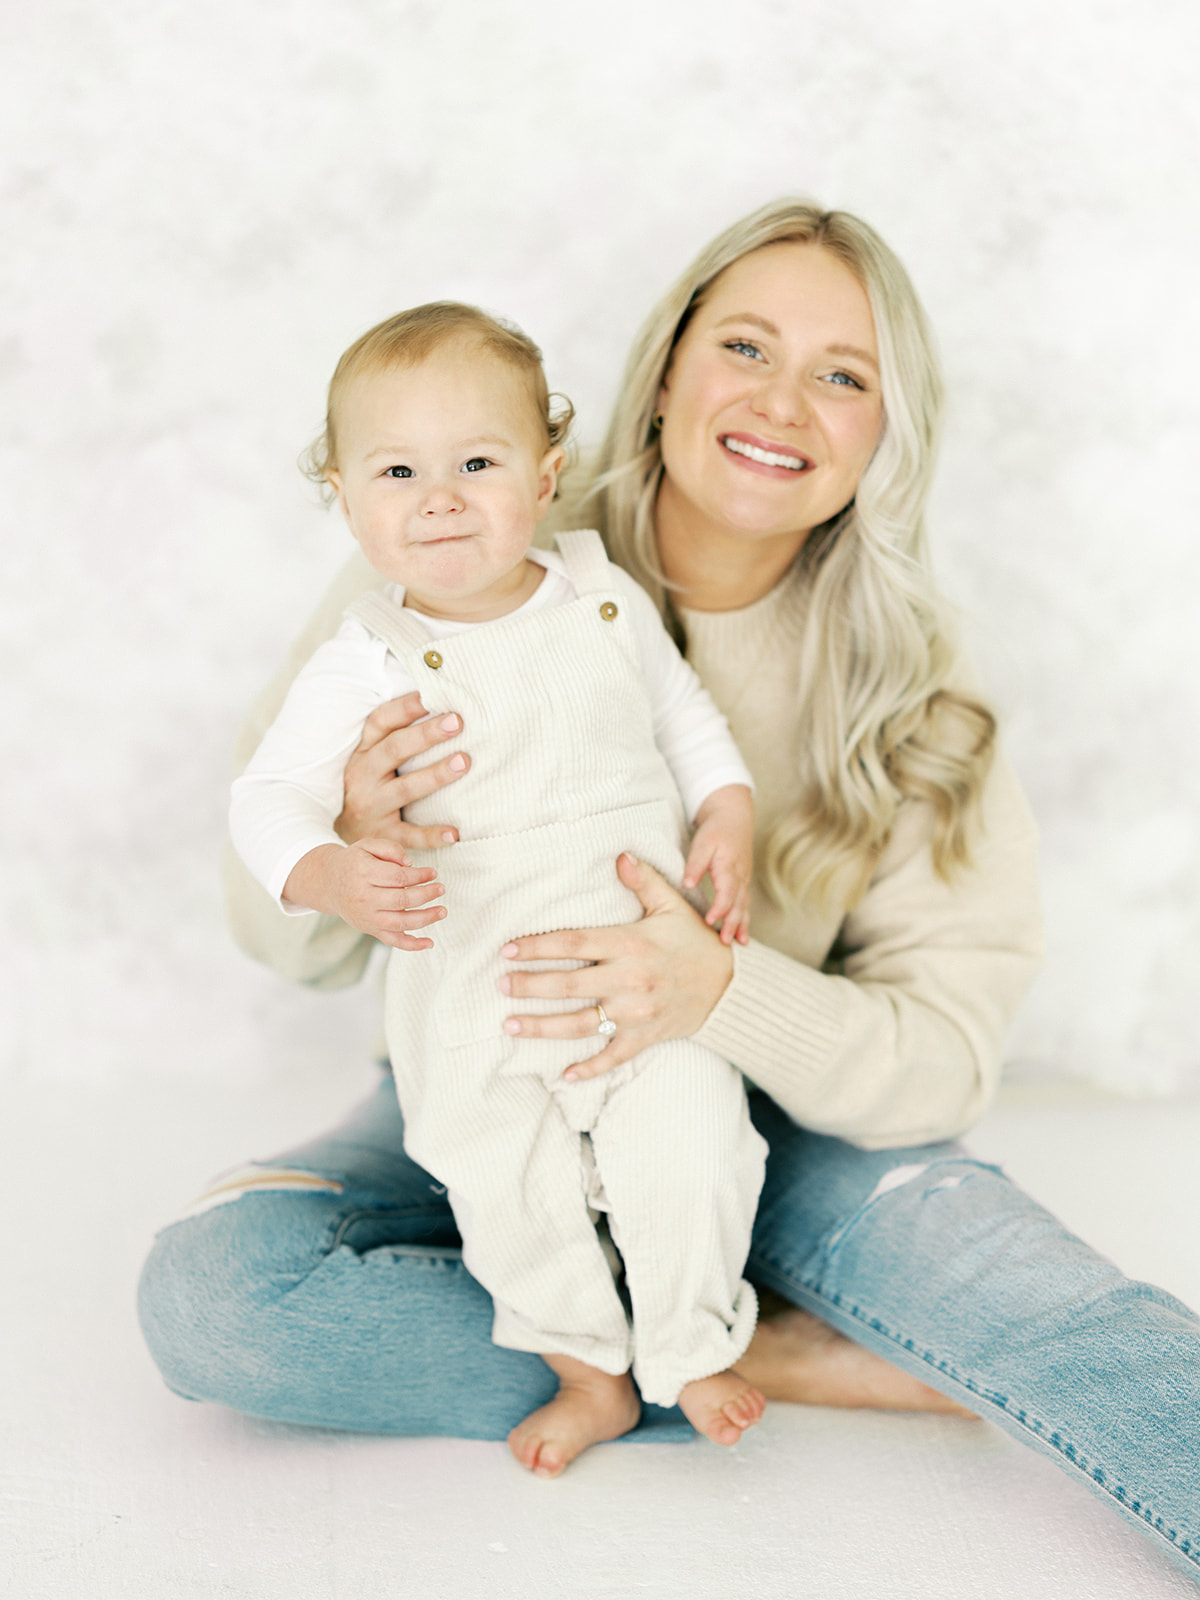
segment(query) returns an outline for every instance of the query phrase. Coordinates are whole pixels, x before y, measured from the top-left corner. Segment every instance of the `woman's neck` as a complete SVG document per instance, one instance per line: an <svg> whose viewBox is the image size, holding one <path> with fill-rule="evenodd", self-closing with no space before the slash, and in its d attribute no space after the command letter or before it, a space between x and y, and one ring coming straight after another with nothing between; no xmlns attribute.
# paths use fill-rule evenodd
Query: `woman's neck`
<svg viewBox="0 0 1200 1600"><path fill-rule="evenodd" d="M712 612L740 610L755 603L775 588L794 561L808 534L803 530L762 537L744 536L719 526L679 499L669 480L664 480L655 503L655 524L659 559L676 603L684 609Z"/></svg>

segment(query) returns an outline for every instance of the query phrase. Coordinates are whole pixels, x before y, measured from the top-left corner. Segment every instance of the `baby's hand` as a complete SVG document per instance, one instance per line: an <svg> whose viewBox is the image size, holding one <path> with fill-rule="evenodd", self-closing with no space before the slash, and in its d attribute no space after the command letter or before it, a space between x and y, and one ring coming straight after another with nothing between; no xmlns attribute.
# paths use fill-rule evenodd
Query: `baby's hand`
<svg viewBox="0 0 1200 1600"><path fill-rule="evenodd" d="M430 938L413 938L408 930L424 927L446 916L445 907L430 904L445 894L433 868L414 868L405 852L392 841L377 838L361 840L348 846L324 845L305 854L292 870L284 887L284 900L342 918L346 923L394 948L413 951L433 948Z"/></svg>
<svg viewBox="0 0 1200 1600"><path fill-rule="evenodd" d="M728 785L708 795L696 814L696 828L685 867L684 886L692 889L708 872L714 889L713 900L705 919L710 926L720 926L721 941L728 946L735 938L742 944L748 943L750 886L753 869L753 803L750 789L743 785Z"/></svg>

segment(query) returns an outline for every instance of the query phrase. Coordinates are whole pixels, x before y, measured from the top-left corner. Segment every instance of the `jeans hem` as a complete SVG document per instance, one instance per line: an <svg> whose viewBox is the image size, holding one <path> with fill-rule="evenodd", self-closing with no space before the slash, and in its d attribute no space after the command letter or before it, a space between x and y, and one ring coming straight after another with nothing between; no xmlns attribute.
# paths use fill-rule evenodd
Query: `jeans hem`
<svg viewBox="0 0 1200 1600"><path fill-rule="evenodd" d="M915 1344L854 1304L844 1303L840 1295L829 1296L804 1279L799 1280L757 1255L747 1269L757 1279L861 1345L872 1349L871 1339L857 1337L855 1330L870 1333L891 1349L910 1358L910 1364L899 1360L893 1362L956 1400L962 1399L955 1389L989 1405L1012 1426L1005 1430L1015 1434L1018 1429L1032 1437L1045 1455L1072 1469L1092 1491L1113 1502L1123 1515L1160 1537L1172 1555L1182 1559L1193 1576L1200 1574L1200 1542L1186 1535L1183 1539L1142 1498L1131 1498L1123 1485L1110 1486L1102 1468L1092 1468L1068 1440L1022 1410L1010 1408L1006 1396L979 1386L974 1379L961 1375L948 1361L918 1350ZM919 1364L925 1372L912 1372L911 1364ZM882 1350L874 1351L885 1359L892 1359ZM933 1383L931 1374L943 1381Z"/></svg>

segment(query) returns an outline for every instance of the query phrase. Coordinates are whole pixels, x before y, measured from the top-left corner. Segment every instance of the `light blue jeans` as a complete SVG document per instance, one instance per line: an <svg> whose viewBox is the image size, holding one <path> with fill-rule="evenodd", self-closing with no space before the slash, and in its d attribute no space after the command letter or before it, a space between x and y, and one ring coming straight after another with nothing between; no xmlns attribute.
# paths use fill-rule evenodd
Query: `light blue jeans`
<svg viewBox="0 0 1200 1600"><path fill-rule="evenodd" d="M754 1092L751 1111L771 1150L746 1274L1049 1457L1161 1544L1200 1582L1200 1319L1171 1295L1123 1276L993 1168L952 1143L871 1153L796 1127L767 1096ZM491 1344L491 1300L461 1264L458 1235L443 1189L403 1154L401 1121L390 1076L333 1132L251 1171L279 1187L231 1189L234 1197L162 1230L144 1269L138 1302L145 1339L169 1387L187 1398L215 1401L261 1418L364 1432L502 1439L516 1422L550 1397L556 1382L540 1358ZM665 1439L691 1433L679 1412L648 1407L640 1431Z"/></svg>

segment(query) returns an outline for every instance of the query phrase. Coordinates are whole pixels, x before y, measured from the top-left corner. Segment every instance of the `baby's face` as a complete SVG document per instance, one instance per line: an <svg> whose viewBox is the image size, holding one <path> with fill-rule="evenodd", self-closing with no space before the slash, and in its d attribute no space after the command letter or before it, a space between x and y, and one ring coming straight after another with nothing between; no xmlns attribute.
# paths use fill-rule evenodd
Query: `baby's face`
<svg viewBox="0 0 1200 1600"><path fill-rule="evenodd" d="M526 581L525 558L537 523L552 501L563 450L548 448L524 379L500 359L472 344L444 347L417 367L391 369L358 377L343 396L337 419L338 472L329 474L344 516L374 569L404 587L413 603L436 614L468 618L499 614Z"/></svg>

